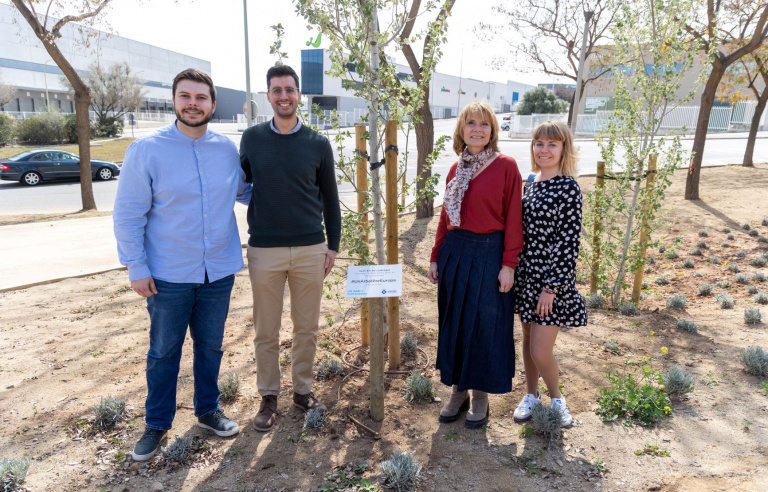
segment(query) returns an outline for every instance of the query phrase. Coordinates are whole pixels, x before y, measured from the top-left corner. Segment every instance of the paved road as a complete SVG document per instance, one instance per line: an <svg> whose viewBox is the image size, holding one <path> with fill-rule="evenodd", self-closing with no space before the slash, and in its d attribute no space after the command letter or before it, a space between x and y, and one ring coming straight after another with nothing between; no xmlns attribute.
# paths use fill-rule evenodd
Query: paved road
<svg viewBox="0 0 768 492"><path fill-rule="evenodd" d="M44 183L35 187L28 187L14 182L0 181L0 214L10 215L28 213L56 213L76 211L81 208L79 182ZM746 133L732 134L715 134L710 136L705 152L704 165L721 165L741 162L746 144ZM516 158L523 174L527 173L530 168L529 145L528 140L513 140L503 136L500 142L502 152ZM580 150L580 170L582 174L593 174L600 156L597 144L594 140L579 140L577 144ZM93 188L98 208L105 211L112 210L117 187L117 179L107 182L94 182ZM457 159L450 145L437 161L435 171L444 177L450 166ZM756 144L754 157L757 162L768 162L768 132L761 132ZM416 147L415 136L412 132L407 145L409 153L407 179L411 183L415 176ZM211 128L228 136L239 146L241 135L232 123L211 124ZM456 119L435 121L435 136L452 135ZM351 185L341 184L340 189L341 200L354 207L356 200ZM354 143L348 138L345 142L345 154L350 155ZM692 138L683 140L684 149L691 150ZM402 156L405 138L401 132L398 136ZM137 131L136 137L152 131L148 129ZM442 193L443 184L441 179L440 192Z"/></svg>

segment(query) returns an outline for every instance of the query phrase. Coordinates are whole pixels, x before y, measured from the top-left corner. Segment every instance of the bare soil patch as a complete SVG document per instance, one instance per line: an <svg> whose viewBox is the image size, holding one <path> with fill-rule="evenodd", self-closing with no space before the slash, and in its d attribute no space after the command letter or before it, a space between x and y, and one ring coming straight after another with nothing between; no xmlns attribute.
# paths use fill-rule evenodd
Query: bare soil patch
<svg viewBox="0 0 768 492"><path fill-rule="evenodd" d="M730 167L702 169L701 202L683 201L685 172L676 173L665 204L667 219L657 235L664 239L665 253L651 250L647 294L638 316L627 317L608 309L590 309L590 326L561 333L556 348L565 392L576 423L559 442L549 442L536 435L527 436L511 416L525 389L520 358L513 393L492 396L490 423L482 430L466 430L462 422L438 424L439 402L410 403L403 398L404 376L393 377L386 382L385 419L379 423L370 420L366 372L316 382L316 395L329 406L328 420L320 431L302 432L303 417L292 408L289 366L291 325L287 291L281 347L285 383L278 403L279 417L272 433L257 433L250 424L258 406L253 355L250 287L246 271L237 274L227 327L222 370L241 373L241 394L222 408L241 425L242 434L222 440L196 426L192 408L192 340L187 340L179 378L178 409L171 436L194 437L194 453L188 464L164 463L159 456L147 463L132 463L128 455L143 430L144 369L148 340L148 318L144 301L128 290L126 272L113 272L0 294L0 456L32 458L27 488L34 491L145 491L158 482L168 491L294 491L339 490L365 476L379 486L379 464L396 449L412 451L424 466L416 490L431 491L600 490L659 491L766 490L765 473L768 457L768 396L758 391L761 380L744 372L738 357L739 350L756 344L768 349L768 307L762 306L764 322L750 327L743 322L744 308L757 306L726 265L737 263L744 274L768 273L768 268L749 265L768 249L740 226L746 222L763 237L768 237L762 218L768 216L768 165L752 169ZM678 363L696 376L696 389L682 400L673 399L674 415L649 428L602 422L596 413L596 388L605 382L605 368L620 367L627 358L642 359L662 370ZM436 292L425 276L437 221L404 217L400 225L405 294L401 300L401 334L413 333L430 359L427 371L444 400L449 394L432 368L436 346ZM333 320L322 326L317 359L360 354L359 314L351 301L339 301L348 310L345 323L334 293L343 291L342 268L337 281L330 279L329 298L323 301L322 319ZM88 433L87 420L100 397L118 395L128 401L129 419L107 432ZM731 293L735 309L721 310L712 296L697 296L699 283L731 282L714 291ZM684 294L689 302L685 309L667 309L666 300L674 293ZM701 327L696 335L674 327L678 319L692 320ZM648 444L669 452L669 456L635 455ZM376 440L348 420L350 414L381 435ZM701 239L708 243L703 256L689 255ZM618 354L603 347L612 338L620 344ZM749 281L749 285L768 292L768 283ZM679 259L665 258L670 248L677 248ZM657 286L655 278L666 275L671 282ZM684 259L693 259L695 268L683 268ZM699 229L708 229L709 237L698 237ZM594 178L581 178L584 189ZM406 367L424 366L420 359ZM727 241L725 227L735 238Z"/></svg>

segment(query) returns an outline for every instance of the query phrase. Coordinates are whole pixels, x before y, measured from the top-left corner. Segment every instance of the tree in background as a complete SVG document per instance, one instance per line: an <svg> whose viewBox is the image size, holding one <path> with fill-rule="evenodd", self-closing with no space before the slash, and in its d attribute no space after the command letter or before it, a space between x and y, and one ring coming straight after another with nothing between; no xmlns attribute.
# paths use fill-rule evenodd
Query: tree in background
<svg viewBox="0 0 768 492"><path fill-rule="evenodd" d="M92 178L90 170L90 130L89 109L91 102L90 91L88 87L57 45L57 40L62 37L61 31L69 22L76 22L87 27L97 21L102 15L110 0L32 0L12 0L13 4L27 22L48 53L67 79L74 91L80 164L80 173L81 197L83 210L95 210L96 206L92 186ZM37 14L36 6L44 7L45 14ZM74 12L66 15L66 9ZM54 14L59 20L53 19Z"/></svg>
<svg viewBox="0 0 768 492"><path fill-rule="evenodd" d="M768 48L763 47L741 59L727 70L718 89L718 100L728 100L732 105L742 101L755 100L756 104L751 120L748 139L742 166L747 167L754 167L753 157L757 133L768 99ZM749 92L742 91L742 87L747 87Z"/></svg>
<svg viewBox="0 0 768 492"><path fill-rule="evenodd" d="M13 86L3 83L2 78L0 73L0 107L4 106L12 100L15 94L16 90Z"/></svg>
<svg viewBox="0 0 768 492"><path fill-rule="evenodd" d="M594 0L523 0L519 2L506 2L493 7L494 21L480 24L478 30L486 32L486 40L490 42L500 38L510 45L512 52L511 62L519 55L533 63L534 69L552 76L567 78L576 83L585 22L584 10L595 12L590 20L584 60L591 60L590 66L599 67L583 74L581 87L577 88L580 101L583 96L585 87L611 71L611 65L603 61L604 53L599 46L611 43L610 29L620 3L615 0L598 1ZM569 117L570 122L575 110L572 96ZM504 67L506 60L499 60L496 65ZM516 62L515 69L520 69Z"/></svg>
<svg viewBox="0 0 768 492"><path fill-rule="evenodd" d="M559 114L565 112L568 107L568 103L555 95L555 93L544 87L537 87L537 88L524 94L522 101L518 107L517 114L521 115L540 114Z"/></svg>
<svg viewBox="0 0 768 492"><path fill-rule="evenodd" d="M616 105L607 125L597 137L607 174L615 177L586 195L585 205L583 263L591 265L594 258L591 246L600 242L602 254L597 268L598 288L610 296L613 305L617 307L628 284L625 280L628 274L644 268L644 248L650 244L657 211L664 197L664 191L670 184L669 175L686 160L688 153L683 151L679 135L660 135L664 120L675 108L691 100L704 74L692 88L682 88L682 81L700 54L699 42L683 36L683 26L694 13L694 4L687 0L638 0L620 6L613 29L615 60L625 60L613 69ZM645 186L650 159L657 159L656 187ZM599 241L592 235L596 220L600 226Z"/></svg>
<svg viewBox="0 0 768 492"><path fill-rule="evenodd" d="M701 99L692 151L693 152L686 183L685 200L699 200L700 173L711 112L717 93L718 87L727 69L743 57L760 48L768 37L768 3L761 0L743 0L732 2L719 2L708 1L705 7L699 9L696 16L684 24L685 31L700 42L705 52L712 53L709 64L705 69L708 73Z"/></svg>
<svg viewBox="0 0 768 492"><path fill-rule="evenodd" d="M94 62L89 68L85 81L91 92L91 107L96 114L100 125L106 124L108 117L120 118L127 112L137 108L145 94L143 86L133 74L127 62L113 64L105 69L98 62Z"/></svg>

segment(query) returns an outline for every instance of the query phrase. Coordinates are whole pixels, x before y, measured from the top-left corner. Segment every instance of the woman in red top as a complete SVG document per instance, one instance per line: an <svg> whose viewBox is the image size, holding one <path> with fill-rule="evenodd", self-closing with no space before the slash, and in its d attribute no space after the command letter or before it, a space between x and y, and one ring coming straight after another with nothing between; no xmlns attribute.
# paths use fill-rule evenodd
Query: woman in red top
<svg viewBox="0 0 768 492"><path fill-rule="evenodd" d="M448 172L444 202L433 248L428 278L438 286L439 333L436 367L440 370L442 383L453 386L452 396L440 412L440 422L451 422L458 419L462 411L468 410L465 426L478 429L488 421L489 409L487 393L505 393L510 391L514 369L514 341L513 337L514 309L514 272L523 243L521 207L522 181L515 159L500 154L498 146L499 125L491 107L485 102L473 102L464 108L459 116L453 139L453 146L460 159ZM472 390L471 406L468 392Z"/></svg>

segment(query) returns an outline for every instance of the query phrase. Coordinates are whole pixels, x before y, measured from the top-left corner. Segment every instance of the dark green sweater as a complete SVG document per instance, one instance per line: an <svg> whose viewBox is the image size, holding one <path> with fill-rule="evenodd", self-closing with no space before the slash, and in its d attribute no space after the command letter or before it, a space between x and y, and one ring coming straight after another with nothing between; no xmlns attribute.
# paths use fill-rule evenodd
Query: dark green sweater
<svg viewBox="0 0 768 492"><path fill-rule="evenodd" d="M253 183L253 192L247 215L249 227L249 245L255 247L281 247L313 245L326 241L323 229L324 218L328 249L338 251L341 232L341 217L332 148L327 138L303 125L297 133L284 135L274 132L268 121L245 130L240 145L241 165L246 175L246 181Z"/></svg>

